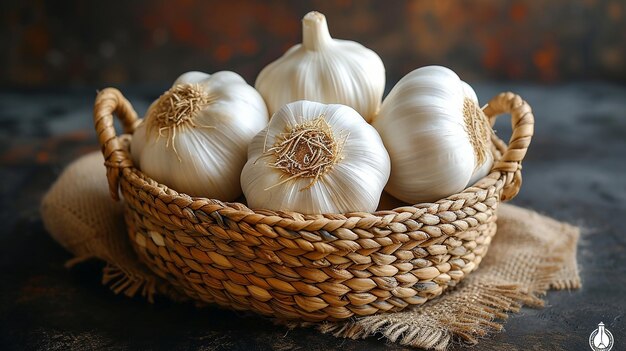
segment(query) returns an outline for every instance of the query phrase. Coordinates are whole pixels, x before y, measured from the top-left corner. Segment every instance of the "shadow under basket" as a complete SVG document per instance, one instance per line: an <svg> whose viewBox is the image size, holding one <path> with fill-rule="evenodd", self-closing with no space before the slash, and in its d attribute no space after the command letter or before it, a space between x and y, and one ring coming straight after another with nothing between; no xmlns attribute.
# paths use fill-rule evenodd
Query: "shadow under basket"
<svg viewBox="0 0 626 351"><path fill-rule="evenodd" d="M313 215L265 210L253 210L240 203L227 203L213 199L194 197L179 193L153 180L134 167L125 142L115 134L113 114L119 117L126 133L131 134L139 122L136 112L117 89L107 88L99 93L95 101L94 122L104 156L111 196L118 201L120 190L124 199L126 223L130 240L141 261L155 273L192 299L238 310L249 310L273 317L311 321L332 321L390 311L400 311L408 306L423 304L457 283L478 267L495 233L498 203L515 197L521 185L521 164L533 135L534 118L529 105L519 96L509 92L495 96L484 110L492 124L498 114L511 113L512 133L508 146L493 134L496 159L490 174L463 191L433 203L424 203L371 213L356 213Z"/></svg>

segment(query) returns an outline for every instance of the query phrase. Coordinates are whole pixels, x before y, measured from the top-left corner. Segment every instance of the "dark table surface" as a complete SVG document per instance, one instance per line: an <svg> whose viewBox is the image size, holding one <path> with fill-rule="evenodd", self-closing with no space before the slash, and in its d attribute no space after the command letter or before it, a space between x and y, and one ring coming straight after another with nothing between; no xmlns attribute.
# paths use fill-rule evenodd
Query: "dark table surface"
<svg viewBox="0 0 626 351"><path fill-rule="evenodd" d="M71 256L50 238L43 227L38 211L40 199L64 166L80 155L98 148L92 124L91 109L96 89L59 89L40 91L0 91L0 180L1 197L0 272L0 350L50 349L54 350L81 349L246 350L406 349L374 337L363 340L343 340L308 329L288 330L260 317L213 308L197 309L190 304L177 304L162 300L150 304L141 299L116 296L100 283L102 263L89 262L68 270L63 265ZM626 87L597 82L547 86L506 83L483 83L474 85L482 102L502 91L511 90L521 94L533 107L536 118L536 133L524 163L522 192L512 202L585 228L577 252L584 287L574 291L548 292L544 309L525 309L506 320L505 331L482 341L476 349L515 350L589 350L587 338L601 320L615 337L614 351L626 349ZM124 90L140 114L164 87L128 87ZM503 118L495 127L503 137L510 133L508 121Z"/></svg>

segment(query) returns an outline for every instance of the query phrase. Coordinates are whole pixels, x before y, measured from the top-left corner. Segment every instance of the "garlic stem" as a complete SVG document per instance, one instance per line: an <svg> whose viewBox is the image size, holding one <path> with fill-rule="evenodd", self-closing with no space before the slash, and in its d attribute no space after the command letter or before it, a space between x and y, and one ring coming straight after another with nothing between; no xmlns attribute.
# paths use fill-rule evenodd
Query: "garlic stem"
<svg viewBox="0 0 626 351"><path fill-rule="evenodd" d="M329 33L328 26L324 15L316 11L312 11L305 15L302 21L303 27L303 36L302 45L307 50L317 51L332 42L332 39Z"/></svg>

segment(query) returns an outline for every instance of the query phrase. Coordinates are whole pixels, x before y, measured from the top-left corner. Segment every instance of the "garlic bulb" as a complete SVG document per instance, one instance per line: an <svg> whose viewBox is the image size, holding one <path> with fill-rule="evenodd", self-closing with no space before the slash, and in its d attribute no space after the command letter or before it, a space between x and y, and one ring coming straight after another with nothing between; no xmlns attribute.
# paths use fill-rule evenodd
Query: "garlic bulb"
<svg viewBox="0 0 626 351"><path fill-rule="evenodd" d="M390 159L378 134L353 108L337 104L328 105L303 100L287 104L273 115L268 126L255 137L249 147L248 160L241 174L241 184L249 207L298 212L309 214L358 212L371 212L375 210L390 173Z"/></svg>
<svg viewBox="0 0 626 351"><path fill-rule="evenodd" d="M385 99L378 115L372 124L379 132L391 157L392 171L386 189L390 194L405 202L414 203L435 201L463 190L470 181L478 180L489 172L493 158L491 154L491 127L485 115L479 107L475 92L450 69L439 66L429 66L414 70L400 80Z"/></svg>
<svg viewBox="0 0 626 351"><path fill-rule="evenodd" d="M247 147L254 136L268 124L268 112L262 97L236 73L224 71L211 75L199 72L189 72L182 75L175 81L172 87L150 106L144 120L136 129L132 137L131 151L134 164L151 178L176 190L194 196L201 196L228 201L236 199L241 193L239 179L240 173L247 159Z"/></svg>
<svg viewBox="0 0 626 351"><path fill-rule="evenodd" d="M331 38L324 14L310 11L302 20L303 30L303 43L292 47L281 57L263 69L256 80L255 86L267 103L271 115L287 103L299 100L307 100L325 103L337 103L352 107L369 122L376 114L380 106L385 85L385 70L381 59L376 53L356 42Z"/></svg>

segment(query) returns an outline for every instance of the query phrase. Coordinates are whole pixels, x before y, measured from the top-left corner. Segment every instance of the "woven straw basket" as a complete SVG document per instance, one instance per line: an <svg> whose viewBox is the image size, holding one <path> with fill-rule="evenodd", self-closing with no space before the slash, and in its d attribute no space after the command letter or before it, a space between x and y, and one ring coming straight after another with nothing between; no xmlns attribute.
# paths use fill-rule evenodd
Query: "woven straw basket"
<svg viewBox="0 0 626 351"><path fill-rule="evenodd" d="M250 209L241 203L225 203L219 200L193 197L179 193L151 179L133 166L126 144L115 132L113 114L118 116L126 133L131 134L139 122L136 112L117 89L107 88L99 93L95 101L94 122L105 160L110 191L113 199L119 199L118 188L123 195L129 238L140 259L155 273L175 286L177 290L193 299L239 310L250 310L274 317L311 321L338 320L388 311L397 311L411 305L423 304L456 284L479 265L496 231L496 211L500 200L509 200L518 193L521 183L521 165L533 133L534 117L528 104L514 93L502 93L491 100L484 111L493 123L498 114L511 113L512 135L508 146L494 135L493 140L496 159L490 174L462 192L433 203L424 203L377 212L315 215Z"/></svg>

